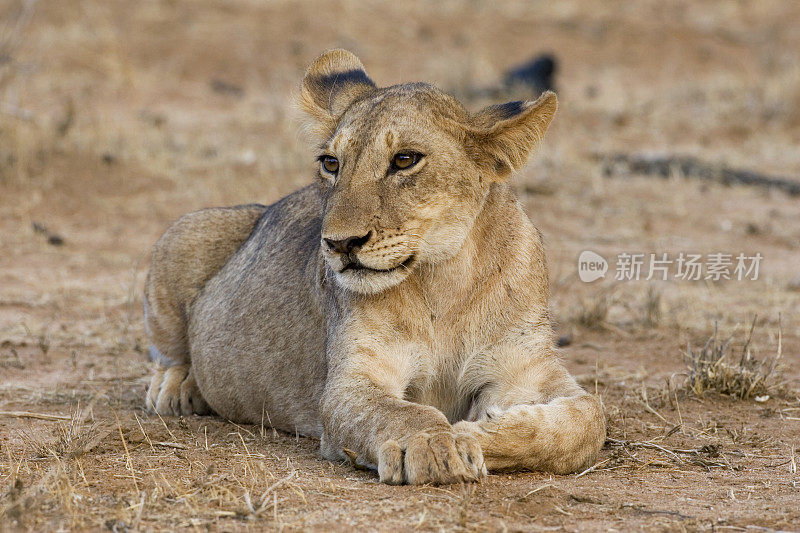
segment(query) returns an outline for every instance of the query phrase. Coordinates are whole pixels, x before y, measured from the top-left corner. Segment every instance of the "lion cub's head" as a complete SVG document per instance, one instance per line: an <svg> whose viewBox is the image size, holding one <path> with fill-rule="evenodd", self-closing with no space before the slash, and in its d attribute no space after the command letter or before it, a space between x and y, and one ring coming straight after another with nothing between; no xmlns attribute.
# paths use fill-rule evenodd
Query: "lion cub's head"
<svg viewBox="0 0 800 533"><path fill-rule="evenodd" d="M321 247L325 258L342 287L362 293L376 293L398 284L421 265L438 263L455 255L463 244L483 204L491 183L504 180L524 164L529 154L543 136L558 106L555 94L549 91L535 101L521 101L488 107L472 115L458 101L429 84L415 83L379 88L370 80L357 56L341 49L323 53L309 68L302 84L301 105L312 119L318 145L318 173L324 212Z"/></svg>

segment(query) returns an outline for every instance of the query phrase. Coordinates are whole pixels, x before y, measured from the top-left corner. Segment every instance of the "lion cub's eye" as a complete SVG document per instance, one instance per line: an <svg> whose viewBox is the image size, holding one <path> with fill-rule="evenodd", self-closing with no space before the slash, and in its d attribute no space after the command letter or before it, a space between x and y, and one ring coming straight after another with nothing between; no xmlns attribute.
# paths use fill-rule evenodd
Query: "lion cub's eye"
<svg viewBox="0 0 800 533"><path fill-rule="evenodd" d="M321 164L324 171L331 174L337 174L339 169L339 162L337 158L330 156L325 155L320 157Z"/></svg>
<svg viewBox="0 0 800 533"><path fill-rule="evenodd" d="M417 164L423 155L415 152L402 152L395 155L392 161L392 170L405 170Z"/></svg>

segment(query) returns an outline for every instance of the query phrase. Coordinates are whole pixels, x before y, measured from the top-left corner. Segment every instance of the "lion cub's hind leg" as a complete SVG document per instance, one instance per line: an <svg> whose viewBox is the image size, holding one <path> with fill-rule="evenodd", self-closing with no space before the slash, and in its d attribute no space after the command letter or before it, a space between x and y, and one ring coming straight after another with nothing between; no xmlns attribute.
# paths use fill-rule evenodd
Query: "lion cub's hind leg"
<svg viewBox="0 0 800 533"><path fill-rule="evenodd" d="M266 208L260 205L254 204L225 208L211 208L187 214L171 226L155 245L150 269L145 285L144 307L145 329L151 343L150 356L157 365L146 396L147 408L161 415L209 414L211 410L200 392L193 373L189 348L188 327L192 304L209 280L215 275L246 240Z"/></svg>
<svg viewBox="0 0 800 533"><path fill-rule="evenodd" d="M152 411L160 415L187 416L194 414L203 415L208 414L212 411L201 394L193 375L190 364L180 364L168 367L158 366L151 380L147 393L146 401L148 410Z"/></svg>

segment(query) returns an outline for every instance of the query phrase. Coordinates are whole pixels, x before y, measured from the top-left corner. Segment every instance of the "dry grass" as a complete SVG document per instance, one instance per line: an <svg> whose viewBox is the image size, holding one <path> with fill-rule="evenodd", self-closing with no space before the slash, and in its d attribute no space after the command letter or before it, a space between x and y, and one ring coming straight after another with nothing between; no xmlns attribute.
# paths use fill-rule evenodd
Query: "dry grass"
<svg viewBox="0 0 800 533"><path fill-rule="evenodd" d="M35 13L37 0L25 0L20 2L9 2L0 8L0 89L0 183L13 181L24 182L28 177L41 169L44 155L50 144L49 135L43 135L41 125L36 114L21 103L24 97L22 93L25 79L31 73L31 65L27 65L20 57L20 49L28 36L28 30Z"/></svg>
<svg viewBox="0 0 800 533"><path fill-rule="evenodd" d="M755 317L739 351L734 348L734 333L721 342L716 326L714 333L701 348L693 348L688 344L684 357L689 373L683 388L699 397L708 392L713 392L739 399L747 399L754 398L758 401L765 401L772 397L783 395L785 383L781 377L782 347L782 329L779 324L778 342L776 352L760 360L753 352L751 342L756 323Z"/></svg>
<svg viewBox="0 0 800 533"><path fill-rule="evenodd" d="M602 289L582 298L573 309L571 321L578 325L588 329L600 330L609 328L608 316L610 309L614 302L613 292L613 288Z"/></svg>
<svg viewBox="0 0 800 533"><path fill-rule="evenodd" d="M60 419L52 428L49 435L39 432L21 431L22 440L26 442L36 458L66 458L70 459L80 457L92 449L110 430L102 431L99 424L87 422L88 412L79 408L65 421Z"/></svg>
<svg viewBox="0 0 800 533"><path fill-rule="evenodd" d="M660 323L662 319L662 310L661 293L659 289L652 285L647 288L642 320L645 327L652 328L657 327Z"/></svg>

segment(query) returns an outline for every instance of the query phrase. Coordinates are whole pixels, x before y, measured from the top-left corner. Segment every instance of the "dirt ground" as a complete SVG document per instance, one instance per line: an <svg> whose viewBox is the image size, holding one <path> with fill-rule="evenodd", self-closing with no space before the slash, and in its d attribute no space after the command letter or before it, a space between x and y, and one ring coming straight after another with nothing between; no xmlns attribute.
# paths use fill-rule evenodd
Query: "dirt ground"
<svg viewBox="0 0 800 533"><path fill-rule="evenodd" d="M800 530L800 397L800 199L772 190L703 182L675 174L668 179L602 170L604 153L692 155L706 161L800 180L800 4L786 1L494 2L483 1L327 3L185 0L20 2L0 0L0 530L353 530L601 531L624 530ZM558 334L570 338L562 357L584 386L603 395L610 437L595 468L577 475L498 474L471 486L381 486L375 474L320 459L316 441L211 417L159 418L144 411L144 393L150 370L141 314L141 292L151 246L173 219L198 207L253 202L269 203L310 181L314 155L301 136L292 101L305 67L322 49L345 46L359 55L378 84L426 80L460 95L498 82L505 70L539 52L552 52L558 60L559 114L536 158L514 178L518 194L546 240ZM615 281L612 276L587 284L577 277L577 256L585 249L610 258L620 253L760 253L764 258L756 281ZM782 358L767 394L740 400L712 391L696 396L685 389L687 344L700 347L716 328L740 351L754 319L751 349L758 359Z"/></svg>

